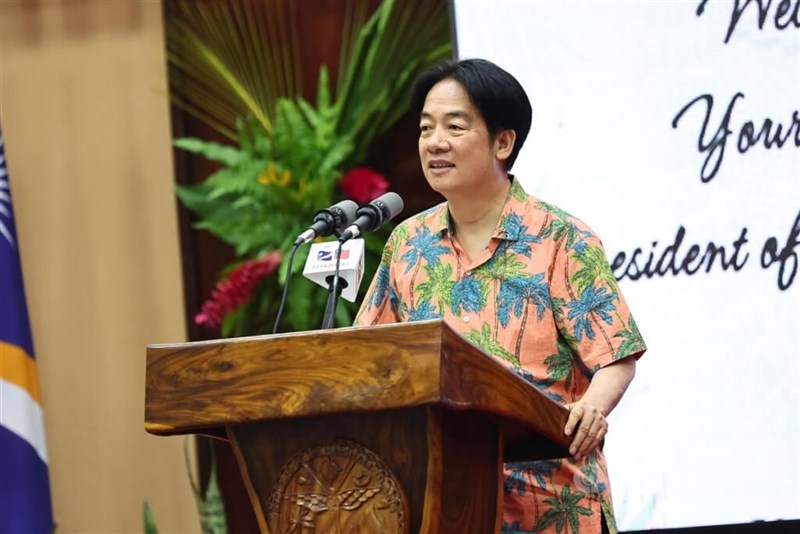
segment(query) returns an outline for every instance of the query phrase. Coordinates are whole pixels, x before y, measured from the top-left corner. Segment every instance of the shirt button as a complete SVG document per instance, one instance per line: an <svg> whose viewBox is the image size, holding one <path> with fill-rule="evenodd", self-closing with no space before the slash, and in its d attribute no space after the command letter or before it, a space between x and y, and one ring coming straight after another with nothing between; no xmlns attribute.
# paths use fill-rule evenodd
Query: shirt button
<svg viewBox="0 0 800 534"><path fill-rule="evenodd" d="M469 323L470 321L470 316L466 315L464 315L463 318L462 318L465 323Z"/></svg>
<svg viewBox="0 0 800 534"><path fill-rule="evenodd" d="M471 276L473 274L472 271L473 270L468 270L465 272L466 276Z"/></svg>

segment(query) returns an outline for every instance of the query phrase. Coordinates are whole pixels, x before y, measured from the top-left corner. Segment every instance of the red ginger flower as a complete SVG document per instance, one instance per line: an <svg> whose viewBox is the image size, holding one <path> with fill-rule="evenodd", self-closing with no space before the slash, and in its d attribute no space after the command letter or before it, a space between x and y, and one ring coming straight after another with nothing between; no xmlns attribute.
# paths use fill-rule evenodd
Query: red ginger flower
<svg viewBox="0 0 800 534"><path fill-rule="evenodd" d="M240 264L224 279L217 284L210 299L203 303L201 310L195 317L195 323L212 327L220 326L227 314L234 311L248 301L259 282L274 272L281 262L281 255L280 251L274 251L258 259L246 261Z"/></svg>
<svg viewBox="0 0 800 534"><path fill-rule="evenodd" d="M366 167L357 167L348 171L339 184L346 197L360 204L365 204L387 192L389 184L383 176L373 169Z"/></svg>

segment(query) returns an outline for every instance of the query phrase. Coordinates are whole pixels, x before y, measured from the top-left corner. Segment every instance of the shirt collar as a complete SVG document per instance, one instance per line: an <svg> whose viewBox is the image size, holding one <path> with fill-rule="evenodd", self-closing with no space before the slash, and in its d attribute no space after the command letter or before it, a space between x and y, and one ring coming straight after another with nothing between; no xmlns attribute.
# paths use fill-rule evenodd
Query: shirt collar
<svg viewBox="0 0 800 534"><path fill-rule="evenodd" d="M435 234L447 234L452 235L452 230L447 202L440 204L438 208L434 213L434 218L432 227Z"/></svg>
<svg viewBox="0 0 800 534"><path fill-rule="evenodd" d="M512 177L512 182L495 230L493 238L504 239L511 241L516 241L518 236L509 234L503 227L502 224L505 218L514 212L520 214L524 212L524 205L528 195L521 186L516 177ZM434 223L432 227L433 231L438 234L446 233L453 236L453 229L447 201L439 206L434 215Z"/></svg>

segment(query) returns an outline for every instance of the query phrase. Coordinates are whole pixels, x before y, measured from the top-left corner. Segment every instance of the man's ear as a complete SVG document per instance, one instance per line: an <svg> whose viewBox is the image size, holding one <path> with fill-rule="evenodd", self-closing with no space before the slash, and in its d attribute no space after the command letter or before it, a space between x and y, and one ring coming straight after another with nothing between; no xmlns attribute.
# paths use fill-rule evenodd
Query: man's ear
<svg viewBox="0 0 800 534"><path fill-rule="evenodd" d="M505 161L510 157L514 147L516 139L516 132L512 129L500 131L496 136L494 146L497 159Z"/></svg>

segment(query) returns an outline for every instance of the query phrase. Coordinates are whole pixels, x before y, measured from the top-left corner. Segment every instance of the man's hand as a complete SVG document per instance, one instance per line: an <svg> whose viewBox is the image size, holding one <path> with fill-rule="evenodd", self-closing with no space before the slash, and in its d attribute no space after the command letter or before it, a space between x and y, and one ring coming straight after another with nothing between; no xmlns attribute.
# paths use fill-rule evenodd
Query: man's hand
<svg viewBox="0 0 800 534"><path fill-rule="evenodd" d="M598 407L579 401L565 406L571 411L564 430L565 435L572 435L573 439L569 451L574 458L582 458L597 448L604 438L608 431L608 423Z"/></svg>
<svg viewBox="0 0 800 534"><path fill-rule="evenodd" d="M635 374L636 359L632 357L627 357L598 370L594 375L586 392L579 401L565 405L570 412L564 431L566 435L574 436L569 451L574 458L581 458L597 448L608 432L608 424L604 416L610 413L619 401Z"/></svg>

